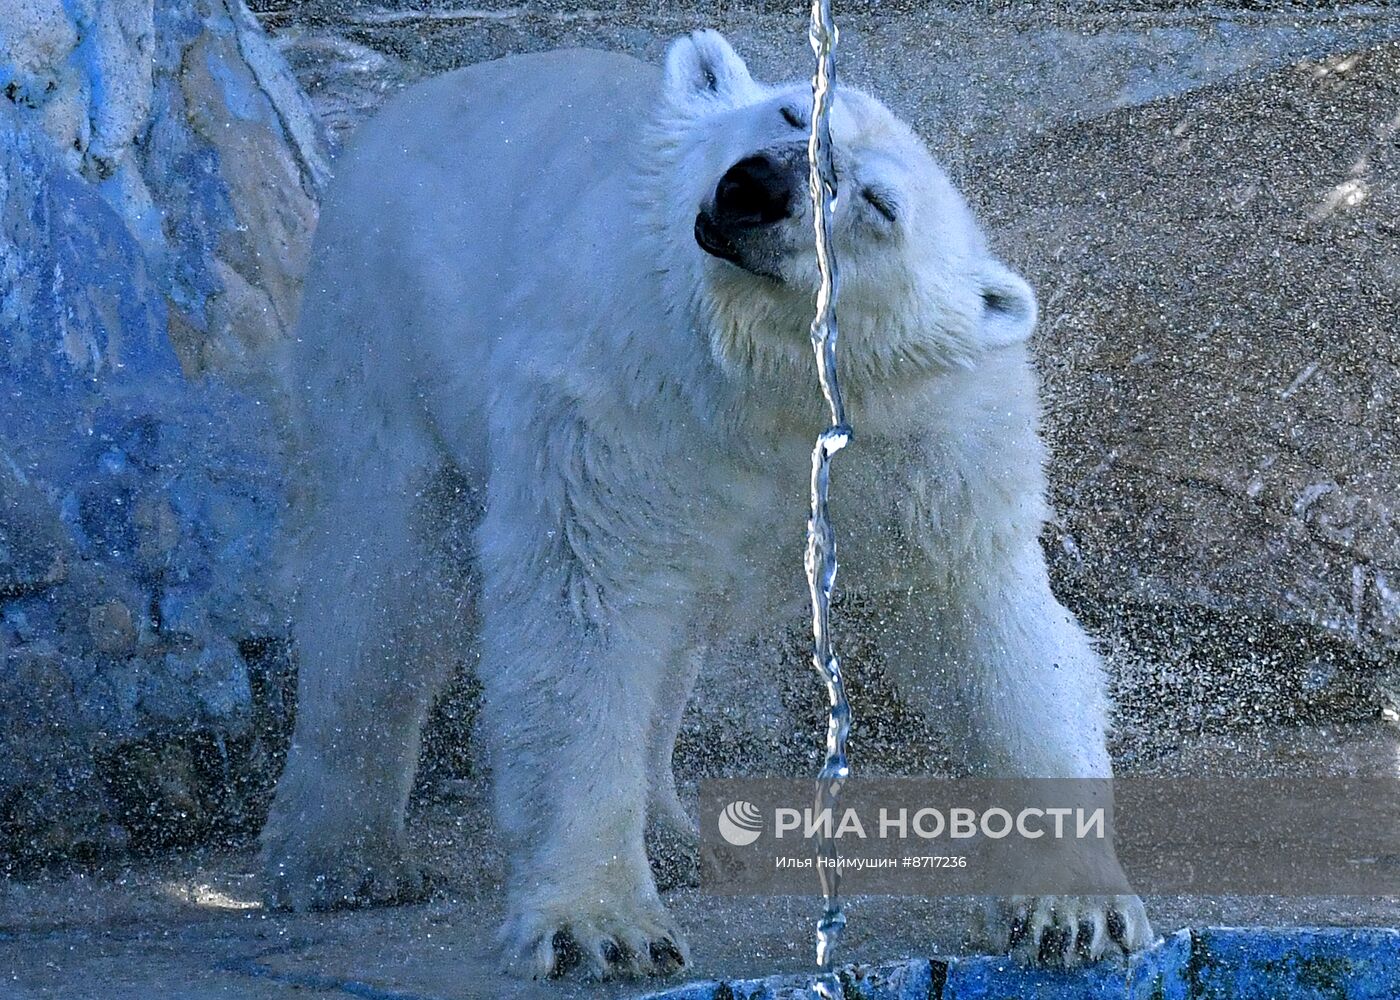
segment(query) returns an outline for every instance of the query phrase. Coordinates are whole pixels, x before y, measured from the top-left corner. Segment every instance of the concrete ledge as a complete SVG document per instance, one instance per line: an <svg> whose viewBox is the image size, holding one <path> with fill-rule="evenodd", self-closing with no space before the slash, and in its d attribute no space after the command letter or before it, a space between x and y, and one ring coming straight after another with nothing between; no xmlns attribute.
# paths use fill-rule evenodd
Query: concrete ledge
<svg viewBox="0 0 1400 1000"><path fill-rule="evenodd" d="M917 959L880 966L849 966L840 973L848 1000L1394 1000L1400 996L1400 930L1371 928L1286 929L1252 928L1209 928L1181 930L1123 966L1101 966L1077 972L1049 972L1021 968L999 957ZM698 982L653 995L647 1000L804 1000L813 995L808 977L791 975L749 980Z"/></svg>

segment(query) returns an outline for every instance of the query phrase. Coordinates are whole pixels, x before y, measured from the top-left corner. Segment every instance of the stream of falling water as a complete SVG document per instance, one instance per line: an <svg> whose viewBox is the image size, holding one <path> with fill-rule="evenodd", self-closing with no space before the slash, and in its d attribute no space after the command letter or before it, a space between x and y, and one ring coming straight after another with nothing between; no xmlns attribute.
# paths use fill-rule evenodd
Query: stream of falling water
<svg viewBox="0 0 1400 1000"><path fill-rule="evenodd" d="M831 244L830 229L837 193L830 132L830 103L834 96L834 49L838 39L829 0L813 0L809 37L817 61L813 79L813 108L808 146L810 196L813 207L816 253L821 278L811 332L821 389L831 414L831 425L818 436L812 455L811 508L804 561L812 604L813 663L827 686L830 704L825 761L816 781L816 814L828 809L834 821L840 791L849 773L846 750L851 714L840 665L830 636L830 601L837 568L834 532L828 514L829 460L851 440L836 370L838 268ZM839 873L834 863L822 867L821 861L835 862L836 843L829 835L818 841L818 870L824 897L824 911L817 925L817 992L830 1000L842 995L834 970L834 959L845 923L839 893Z"/></svg>

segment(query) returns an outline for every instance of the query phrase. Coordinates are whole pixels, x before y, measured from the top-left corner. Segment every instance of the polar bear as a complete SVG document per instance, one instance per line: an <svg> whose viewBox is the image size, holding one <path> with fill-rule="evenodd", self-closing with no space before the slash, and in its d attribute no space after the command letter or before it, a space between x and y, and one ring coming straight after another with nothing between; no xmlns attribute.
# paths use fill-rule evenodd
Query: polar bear
<svg viewBox="0 0 1400 1000"><path fill-rule="evenodd" d="M808 335L817 280L805 183L809 88L760 84L721 35L705 30L673 42L661 72L625 56L579 51L513 57L451 73L407 90L355 136L326 197L290 367L299 427L295 634L301 669L294 739L263 837L273 902L300 909L388 901L420 893L423 877L404 852L404 818L426 709L452 663L477 658L498 825L511 856L503 945L510 963L529 976L557 974L569 955L600 976L672 972L687 950L656 889L643 844L647 823L695 835L672 781L671 748L704 651L758 629L805 592L799 565L811 443L824 418ZM1038 538L1047 513L1036 387L1025 346L1038 312L1029 286L992 256L966 205L916 136L871 96L843 87L831 113L839 196L832 228L842 271L840 366L858 444L840 457L833 507L841 534L844 585L883 603L888 664L904 697L950 722L962 769L977 776L1108 776L1103 669L1088 638L1052 595ZM1055 964L1140 948L1152 934L1135 896L1014 898L989 910L989 945Z"/></svg>

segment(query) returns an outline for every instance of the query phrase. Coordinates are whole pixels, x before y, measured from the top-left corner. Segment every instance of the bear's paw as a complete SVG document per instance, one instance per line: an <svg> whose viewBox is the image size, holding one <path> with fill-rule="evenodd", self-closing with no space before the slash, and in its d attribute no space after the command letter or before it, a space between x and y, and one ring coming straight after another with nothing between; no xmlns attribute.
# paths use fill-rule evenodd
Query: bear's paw
<svg viewBox="0 0 1400 1000"><path fill-rule="evenodd" d="M688 949L672 918L660 901L644 894L599 896L595 891L572 899L516 906L500 931L508 972L532 979L556 978L577 969L589 978L599 980L672 975L688 964Z"/></svg>
<svg viewBox="0 0 1400 1000"><path fill-rule="evenodd" d="M1116 956L1127 956L1146 947L1155 939L1141 899L1134 895L1092 896L1048 895L1040 896L1015 896L990 902L977 915L968 939L972 949L992 954L1008 954L1023 964L1054 968L1071 968Z"/></svg>
<svg viewBox="0 0 1400 1000"><path fill-rule="evenodd" d="M267 885L265 899L270 909L300 912L335 910L419 902L431 895L433 880L425 865L392 851L370 852L348 848L332 852L285 852L275 859L269 858L266 864Z"/></svg>

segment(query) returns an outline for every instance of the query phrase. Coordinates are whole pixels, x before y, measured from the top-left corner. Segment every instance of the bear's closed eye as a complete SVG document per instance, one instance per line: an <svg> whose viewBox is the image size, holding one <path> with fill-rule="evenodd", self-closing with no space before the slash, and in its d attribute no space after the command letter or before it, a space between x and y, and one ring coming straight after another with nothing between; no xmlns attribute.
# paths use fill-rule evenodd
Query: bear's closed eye
<svg viewBox="0 0 1400 1000"><path fill-rule="evenodd" d="M786 122L794 128L802 130L806 130L808 125L795 109L786 106L781 109L781 113Z"/></svg>
<svg viewBox="0 0 1400 1000"><path fill-rule="evenodd" d="M1014 297L998 291L986 290L982 295L984 306L988 311L1014 315L1024 312L1024 305Z"/></svg>
<svg viewBox="0 0 1400 1000"><path fill-rule="evenodd" d="M861 195L871 206L891 223L896 222L897 212L895 205L884 193L870 187L862 188Z"/></svg>

